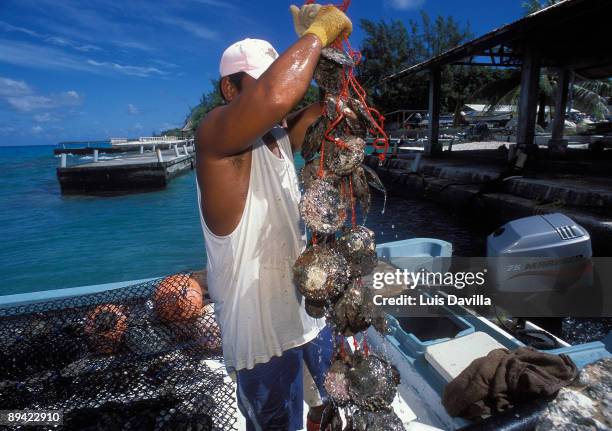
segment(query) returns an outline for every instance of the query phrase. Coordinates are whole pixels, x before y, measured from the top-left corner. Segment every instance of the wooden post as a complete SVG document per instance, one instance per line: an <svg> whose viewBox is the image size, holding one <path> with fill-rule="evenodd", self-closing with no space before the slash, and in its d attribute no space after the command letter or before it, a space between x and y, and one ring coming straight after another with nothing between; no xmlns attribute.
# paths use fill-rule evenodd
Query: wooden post
<svg viewBox="0 0 612 431"><path fill-rule="evenodd" d="M183 145L184 153L185 155L189 155L188 149L186 145Z"/></svg>
<svg viewBox="0 0 612 431"><path fill-rule="evenodd" d="M411 167L411 172L415 173L418 172L422 156L422 152L421 154L420 152L416 154L412 164Z"/></svg>
<svg viewBox="0 0 612 431"><path fill-rule="evenodd" d="M62 168L66 168L67 166L67 155L64 153L62 153L60 157L60 167Z"/></svg>
<svg viewBox="0 0 612 431"><path fill-rule="evenodd" d="M519 149L535 148L535 136L536 114L538 103L539 82L540 74L540 55L531 47L525 47L521 71L520 97L518 107L518 115L517 142Z"/></svg>
<svg viewBox="0 0 612 431"><path fill-rule="evenodd" d="M140 147L140 154L143 154L144 152L144 147L142 144Z"/></svg>
<svg viewBox="0 0 612 431"><path fill-rule="evenodd" d="M98 149L94 149L93 154L93 159L94 163L97 163L98 161L99 151Z"/></svg>
<svg viewBox="0 0 612 431"><path fill-rule="evenodd" d="M174 149L176 157L179 157L180 155L178 148L178 147L175 143L174 148Z"/></svg>
<svg viewBox="0 0 612 431"><path fill-rule="evenodd" d="M153 145L152 150L154 153L156 150L156 145Z"/></svg>
<svg viewBox="0 0 612 431"><path fill-rule="evenodd" d="M429 93L429 121L428 130L429 138L425 145L425 155L433 155L440 152L439 143L439 130L440 108L441 71L438 67L434 69L430 70Z"/></svg>
<svg viewBox="0 0 612 431"><path fill-rule="evenodd" d="M558 80L556 89L554 118L552 128L552 135L547 147L552 151L564 153L567 148L568 141L563 139L564 132L565 118L566 113L569 89L569 85L572 78L572 71L567 69L563 69L558 71Z"/></svg>
<svg viewBox="0 0 612 431"><path fill-rule="evenodd" d="M160 149L157 149L156 151L158 163L159 161L160 163L164 161L163 158L162 153Z"/></svg>

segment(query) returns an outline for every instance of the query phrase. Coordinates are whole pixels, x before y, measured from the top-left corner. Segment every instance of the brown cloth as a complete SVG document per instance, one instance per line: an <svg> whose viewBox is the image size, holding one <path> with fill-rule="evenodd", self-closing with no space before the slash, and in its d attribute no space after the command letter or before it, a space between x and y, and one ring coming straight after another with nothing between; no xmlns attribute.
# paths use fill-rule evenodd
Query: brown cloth
<svg viewBox="0 0 612 431"><path fill-rule="evenodd" d="M497 349L490 352L487 356L474 360L466 369L447 385L444 391L442 402L448 413L454 417L459 416L469 419L502 412L523 401L535 398L553 396L559 389L569 384L577 375L576 366L567 355L553 355L541 352L529 347L523 347L511 352L506 349Z"/></svg>

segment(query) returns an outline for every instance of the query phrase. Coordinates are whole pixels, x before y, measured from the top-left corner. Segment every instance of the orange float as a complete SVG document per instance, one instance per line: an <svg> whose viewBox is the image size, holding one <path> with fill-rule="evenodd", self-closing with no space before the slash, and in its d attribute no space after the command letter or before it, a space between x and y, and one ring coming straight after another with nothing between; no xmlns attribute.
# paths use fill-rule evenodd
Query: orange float
<svg viewBox="0 0 612 431"><path fill-rule="evenodd" d="M189 276L184 274L177 274L164 278L155 289L153 296L154 309L159 319L168 323L184 321L195 319L201 314L203 306L203 297L202 290L198 282Z"/></svg>
<svg viewBox="0 0 612 431"><path fill-rule="evenodd" d="M117 351L127 328L127 317L125 314L125 307L113 304L104 304L96 307L87 314L85 322L84 331L89 338L94 348L102 353L109 354L113 353Z"/></svg>

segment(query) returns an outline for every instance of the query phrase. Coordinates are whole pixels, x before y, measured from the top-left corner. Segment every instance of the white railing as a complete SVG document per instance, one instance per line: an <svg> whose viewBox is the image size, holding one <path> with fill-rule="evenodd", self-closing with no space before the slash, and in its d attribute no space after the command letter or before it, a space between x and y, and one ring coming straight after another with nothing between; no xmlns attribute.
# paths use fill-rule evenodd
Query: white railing
<svg viewBox="0 0 612 431"><path fill-rule="evenodd" d="M153 137L141 137L139 138L139 142L160 142L177 141L179 138L175 136L169 136L163 135L165 136Z"/></svg>

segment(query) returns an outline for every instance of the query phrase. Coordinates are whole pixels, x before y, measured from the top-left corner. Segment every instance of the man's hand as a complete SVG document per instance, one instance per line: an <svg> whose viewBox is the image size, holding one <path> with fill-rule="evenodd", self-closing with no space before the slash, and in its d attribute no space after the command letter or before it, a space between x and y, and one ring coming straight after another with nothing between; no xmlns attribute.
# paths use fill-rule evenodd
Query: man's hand
<svg viewBox="0 0 612 431"><path fill-rule="evenodd" d="M306 5L299 9L292 5L290 9L294 19L295 29L299 36L310 34L315 35L321 42L323 47L328 46L340 36L348 37L352 31L352 24L350 20L344 13L334 6L323 6L316 4Z"/></svg>

